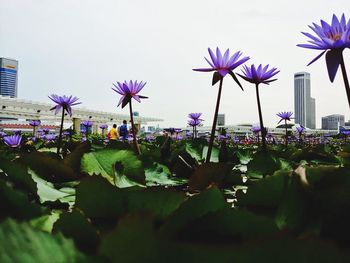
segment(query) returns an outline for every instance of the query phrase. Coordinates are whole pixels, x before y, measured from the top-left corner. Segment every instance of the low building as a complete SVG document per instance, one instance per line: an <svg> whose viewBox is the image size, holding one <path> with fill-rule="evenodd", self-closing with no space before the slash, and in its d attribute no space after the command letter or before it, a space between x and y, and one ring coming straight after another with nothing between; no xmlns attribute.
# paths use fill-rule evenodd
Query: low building
<svg viewBox="0 0 350 263"><path fill-rule="evenodd" d="M322 129L325 130L338 130L339 128L339 126L344 126L345 124L344 118L345 119L344 115L338 114L333 114L323 117L322 118Z"/></svg>

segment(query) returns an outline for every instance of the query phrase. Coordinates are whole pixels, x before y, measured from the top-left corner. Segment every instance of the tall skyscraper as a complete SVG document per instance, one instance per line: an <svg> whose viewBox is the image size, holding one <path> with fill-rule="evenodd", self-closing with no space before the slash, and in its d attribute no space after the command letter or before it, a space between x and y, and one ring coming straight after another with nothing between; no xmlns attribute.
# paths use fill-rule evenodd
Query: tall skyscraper
<svg viewBox="0 0 350 263"><path fill-rule="evenodd" d="M217 125L220 126L225 126L225 114L222 114L218 113L217 120Z"/></svg>
<svg viewBox="0 0 350 263"><path fill-rule="evenodd" d="M315 121L316 123L315 104L315 99L311 97L310 73L305 72L294 73L294 104L295 122L305 127L312 129L316 128Z"/></svg>
<svg viewBox="0 0 350 263"><path fill-rule="evenodd" d="M8 96L14 98L18 97L17 96L17 92L18 72L18 61L11 59L4 58L0 58L0 95L4 96Z"/></svg>

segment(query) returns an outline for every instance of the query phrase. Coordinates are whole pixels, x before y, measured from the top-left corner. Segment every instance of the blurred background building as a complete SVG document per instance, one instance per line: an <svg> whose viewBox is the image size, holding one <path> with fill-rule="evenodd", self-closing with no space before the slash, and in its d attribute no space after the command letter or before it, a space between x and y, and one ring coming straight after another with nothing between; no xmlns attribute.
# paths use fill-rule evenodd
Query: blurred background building
<svg viewBox="0 0 350 263"><path fill-rule="evenodd" d="M4 58L0 58L0 95L4 96L8 96L12 98L16 98L17 97L17 93L18 71L18 61L16 60Z"/></svg>
<svg viewBox="0 0 350 263"><path fill-rule="evenodd" d="M344 115L338 114L333 114L328 116L322 117L322 129L327 130L338 130L339 127L345 125L345 119Z"/></svg>

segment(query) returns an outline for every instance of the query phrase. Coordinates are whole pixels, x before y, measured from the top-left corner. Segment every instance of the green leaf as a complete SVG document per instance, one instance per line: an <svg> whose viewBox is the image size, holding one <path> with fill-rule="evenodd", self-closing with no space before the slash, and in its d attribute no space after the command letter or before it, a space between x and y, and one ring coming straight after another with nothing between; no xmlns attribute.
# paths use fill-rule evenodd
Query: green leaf
<svg viewBox="0 0 350 263"><path fill-rule="evenodd" d="M47 201L56 201L58 200L62 202L60 203L68 203L71 205L73 205L75 201L75 189L73 188L65 187L61 189L56 189L54 185L50 182L46 181L38 176L34 171L29 170L29 172L36 183L37 184L38 192L37 192L40 198L40 202L43 203Z"/></svg>
<svg viewBox="0 0 350 263"><path fill-rule="evenodd" d="M160 229L160 233L165 236L170 237L176 235L184 227L193 220L202 216L210 212L218 210L224 208L228 206L222 194L219 189L215 187L211 187L197 195L191 197L185 202L176 210L172 213L164 224Z"/></svg>
<svg viewBox="0 0 350 263"><path fill-rule="evenodd" d="M218 162L219 160L219 148L214 146L213 146L210 159L211 162ZM203 149L202 155L202 159L205 159L207 154L208 148L208 146L204 146Z"/></svg>
<svg viewBox="0 0 350 263"><path fill-rule="evenodd" d="M85 154L84 155L81 162L81 170L89 175L96 174L100 175L104 177L113 184L115 180L115 176L126 176L130 180L140 184L145 184L145 176L141 161L137 157L132 151L124 150L103 150L101 151L93 152Z"/></svg>
<svg viewBox="0 0 350 263"><path fill-rule="evenodd" d="M174 211L186 198L185 192L177 192L171 189L157 188L147 188L147 189L135 187L122 189L114 187L101 177L94 176L85 179L81 182L77 189L76 207L82 210L88 217L95 218L117 218L129 212L146 212L151 213L159 217L164 218ZM90 194L94 192L94 196Z"/></svg>
<svg viewBox="0 0 350 263"><path fill-rule="evenodd" d="M232 166L227 164L221 163L205 163L197 167L197 168L194 172L190 178L189 183L189 185L190 189L195 190L200 190L204 189L210 185L210 184L221 185L221 184L226 176L231 172L232 168Z"/></svg>
<svg viewBox="0 0 350 263"><path fill-rule="evenodd" d="M327 147L327 152L323 146L321 147L323 148L317 147L319 148L305 148L301 150L297 151L293 154L292 154L290 158L292 161L299 162L302 160L304 160L318 164L339 164L338 160L333 153L329 153Z"/></svg>
<svg viewBox="0 0 350 263"><path fill-rule="evenodd" d="M185 193L176 191L172 189L169 189L153 187L151 188L143 189L135 191L128 192L124 192L124 195L127 201L127 212L146 212L150 213L154 215L158 218L164 219L177 209L187 198Z"/></svg>
<svg viewBox="0 0 350 263"><path fill-rule="evenodd" d="M32 218L42 216L42 208L37 204L29 201L27 195L23 194L23 193L13 189L7 184L4 180L0 179L0 220L1 222L4 218L11 217L21 220L27 220Z"/></svg>
<svg viewBox="0 0 350 263"><path fill-rule="evenodd" d="M66 239L60 234L54 235L36 230L27 223L19 224L12 220L7 220L0 225L0 262L5 263L27 263L68 262L66 263L82 262L84 257L74 246L73 241Z"/></svg>
<svg viewBox="0 0 350 263"><path fill-rule="evenodd" d="M189 141L186 142L185 147L186 151L194 158L198 161L203 161L204 159L202 155L203 151L203 148L207 145L207 141L204 139L196 138L195 140Z"/></svg>
<svg viewBox="0 0 350 263"><path fill-rule="evenodd" d="M277 159L267 152L259 151L253 156L253 160L250 161L247 166L247 176L251 177L260 178L267 175L271 175L281 167L280 163Z"/></svg>
<svg viewBox="0 0 350 263"><path fill-rule="evenodd" d="M7 180L13 183L16 187L24 190L34 195L35 196L37 196L37 188L36 184L28 173L27 171L27 167L18 163L6 160L2 158L0 160L0 168L6 175L6 177L2 179Z"/></svg>
<svg viewBox="0 0 350 263"><path fill-rule="evenodd" d="M85 142L80 144L68 155L67 155L63 161L63 163L70 167L75 171L73 172L79 173L80 171L80 169L81 159L85 152L86 153L90 148L90 143Z"/></svg>
<svg viewBox="0 0 350 263"><path fill-rule="evenodd" d="M88 178L83 179L77 188L76 193L76 202L75 207L81 209L85 213L87 217L96 218L116 218L126 212L126 202L122 192L117 190L119 189L110 184L106 179L97 176L87 177Z"/></svg>
<svg viewBox="0 0 350 263"><path fill-rule="evenodd" d="M310 209L311 209L309 197L307 195L301 183L300 178L297 174L293 173L289 178L287 183L286 188L280 201L280 203L276 217L276 223L280 229L287 229L295 232L299 232L303 231L306 224L308 224L312 217L310 214Z"/></svg>
<svg viewBox="0 0 350 263"><path fill-rule="evenodd" d="M248 149L237 149L236 153L238 158L239 159L241 164L245 164L245 165L249 163L253 158L253 155L252 150Z"/></svg>
<svg viewBox="0 0 350 263"><path fill-rule="evenodd" d="M242 241L260 238L268 237L276 234L278 230L273 220L270 218L255 215L247 211L228 208L226 208L209 213L193 221L180 231L179 230L179 235L182 240L194 242L202 242L215 244L224 242L228 244L231 243L241 243Z"/></svg>
<svg viewBox="0 0 350 263"><path fill-rule="evenodd" d="M97 232L94 228L90 222L81 212L75 210L70 213L64 213L60 215L59 219L55 222L53 232L62 232L64 236L68 238L72 238L75 242L76 246L80 249L86 252L92 253L96 250L99 243L99 237Z"/></svg>
<svg viewBox="0 0 350 263"><path fill-rule="evenodd" d="M173 176L167 166L163 165L159 163L154 163L153 166L145 170L146 180L146 185L148 186L152 186L163 185L161 186L170 185L168 186L180 185L184 184L188 181L185 179L179 178Z"/></svg>
<svg viewBox="0 0 350 263"><path fill-rule="evenodd" d="M99 249L99 253L107 257L112 262L160 262L161 256L159 255L166 255L159 247L160 242L156 238L153 220L151 217L138 214L133 215L129 215L120 220L116 229L104 236Z"/></svg>
<svg viewBox="0 0 350 263"><path fill-rule="evenodd" d="M236 193L239 208L240 207L247 207L252 210L256 210L260 212L271 212L275 213L280 203L280 201L283 196L287 182L288 182L288 177L290 172L285 171L276 172L273 176L267 177L255 182L249 186L246 195L242 190L238 190Z"/></svg>
<svg viewBox="0 0 350 263"><path fill-rule="evenodd" d="M38 152L34 152L25 155L24 154L22 160L31 170L35 171L37 175L48 181L53 182L58 182L73 181L79 179L80 175L74 172L72 168L66 165L60 160L56 159L52 157L47 154Z"/></svg>
<svg viewBox="0 0 350 263"><path fill-rule="evenodd" d="M44 215L40 217L36 218L33 219L29 222L32 227L38 230L40 230L46 232L51 233L53 228L54 223L59 219L60 215L60 211L52 211L51 214Z"/></svg>

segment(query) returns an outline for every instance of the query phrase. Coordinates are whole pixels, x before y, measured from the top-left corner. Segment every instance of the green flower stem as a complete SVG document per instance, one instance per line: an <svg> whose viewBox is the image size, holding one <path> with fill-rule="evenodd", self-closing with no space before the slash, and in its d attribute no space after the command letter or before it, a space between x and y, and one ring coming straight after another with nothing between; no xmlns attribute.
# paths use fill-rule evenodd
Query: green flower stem
<svg viewBox="0 0 350 263"><path fill-rule="evenodd" d="M210 139L209 143L208 148L206 159L206 163L209 163L210 161L211 154L214 140L216 128L218 112L219 108L220 101L222 89L223 79L223 77L220 78L220 79L218 95L216 105L213 122Z"/></svg>
<svg viewBox="0 0 350 263"><path fill-rule="evenodd" d="M260 84L256 84L256 93L258 109L260 125L261 132L262 146L262 150L265 151L266 151L266 140L265 135L266 137L266 133L263 122L261 107L260 100L258 85Z"/></svg>
<svg viewBox="0 0 350 263"><path fill-rule="evenodd" d="M342 53L341 55L341 62L340 62L343 78L346 91L347 95L348 103L350 108L350 87L348 78L343 57Z"/></svg>
<svg viewBox="0 0 350 263"><path fill-rule="evenodd" d="M62 108L62 112L61 123L60 129L59 136L57 144L57 154L59 157L60 147L61 149L62 138L63 124L64 120L65 108Z"/></svg>
<svg viewBox="0 0 350 263"><path fill-rule="evenodd" d="M285 145L287 148L288 144L288 134L287 131L288 133L287 128L287 120L285 120Z"/></svg>
<svg viewBox="0 0 350 263"><path fill-rule="evenodd" d="M134 123L132 108L132 103L130 100L129 105L130 115L131 123L133 138L133 143L135 148L136 154L140 155L141 153L141 151L137 141L135 128Z"/></svg>

